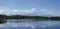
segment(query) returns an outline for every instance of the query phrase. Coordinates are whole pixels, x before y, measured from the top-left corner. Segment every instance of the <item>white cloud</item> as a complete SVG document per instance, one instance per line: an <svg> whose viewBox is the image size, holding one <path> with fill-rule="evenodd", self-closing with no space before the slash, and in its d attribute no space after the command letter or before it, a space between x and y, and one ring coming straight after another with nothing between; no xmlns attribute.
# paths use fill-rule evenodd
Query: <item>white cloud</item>
<svg viewBox="0 0 60 29"><path fill-rule="evenodd" d="M15 9L10 10L10 8L4 7L0 7L0 14L1 14L5 15L3 14L8 15L50 15L55 16L59 16L59 13L55 12L51 10L44 9L40 10L35 9L37 8L33 8L30 10L26 9L28 10L13 10Z"/></svg>

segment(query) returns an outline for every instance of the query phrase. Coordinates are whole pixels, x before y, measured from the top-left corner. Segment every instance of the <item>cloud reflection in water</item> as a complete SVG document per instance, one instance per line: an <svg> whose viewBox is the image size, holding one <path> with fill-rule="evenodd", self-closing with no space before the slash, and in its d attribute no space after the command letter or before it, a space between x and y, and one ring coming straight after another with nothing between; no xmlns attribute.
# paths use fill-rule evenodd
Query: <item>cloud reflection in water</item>
<svg viewBox="0 0 60 29"><path fill-rule="evenodd" d="M18 29L23 28L29 28L27 27L32 28L45 28L52 27L52 28L57 26L58 28L60 25L60 21L33 21L29 22L21 22L17 23L13 22L8 22L4 24L0 24L0 28L5 28L3 29L8 28L6 29L11 28L20 28Z"/></svg>

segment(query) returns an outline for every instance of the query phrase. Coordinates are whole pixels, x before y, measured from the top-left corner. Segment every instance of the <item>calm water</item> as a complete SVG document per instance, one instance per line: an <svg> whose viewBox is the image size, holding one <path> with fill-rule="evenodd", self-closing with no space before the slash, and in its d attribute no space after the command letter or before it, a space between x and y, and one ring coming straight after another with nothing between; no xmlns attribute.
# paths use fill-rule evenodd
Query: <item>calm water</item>
<svg viewBox="0 0 60 29"><path fill-rule="evenodd" d="M14 19L11 19L7 20L7 22L3 24L0 24L0 29L60 29L60 21L39 21L27 20L20 20Z"/></svg>

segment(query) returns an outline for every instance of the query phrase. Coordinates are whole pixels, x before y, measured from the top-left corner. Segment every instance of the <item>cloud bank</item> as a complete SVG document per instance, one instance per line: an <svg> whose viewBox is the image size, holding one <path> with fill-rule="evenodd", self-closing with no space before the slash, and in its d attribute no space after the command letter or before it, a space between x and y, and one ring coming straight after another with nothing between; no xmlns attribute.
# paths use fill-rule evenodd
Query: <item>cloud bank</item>
<svg viewBox="0 0 60 29"><path fill-rule="evenodd" d="M21 9L15 10L17 9L12 9L5 7L0 7L0 14L5 15L36 15L34 16L46 15L56 16L60 16L59 13L55 12L51 10L44 9L38 10L35 8L22 10Z"/></svg>

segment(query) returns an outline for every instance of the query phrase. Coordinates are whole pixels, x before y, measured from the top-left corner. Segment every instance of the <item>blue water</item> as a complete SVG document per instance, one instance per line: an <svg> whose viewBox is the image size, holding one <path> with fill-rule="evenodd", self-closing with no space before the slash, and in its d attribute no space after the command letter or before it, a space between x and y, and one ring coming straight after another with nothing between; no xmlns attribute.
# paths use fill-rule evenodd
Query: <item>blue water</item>
<svg viewBox="0 0 60 29"><path fill-rule="evenodd" d="M3 24L0 24L0 29L60 29L60 21L39 21L27 20L19 20L15 19L17 20L13 19L9 19L8 21L7 19L7 22Z"/></svg>

